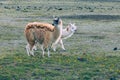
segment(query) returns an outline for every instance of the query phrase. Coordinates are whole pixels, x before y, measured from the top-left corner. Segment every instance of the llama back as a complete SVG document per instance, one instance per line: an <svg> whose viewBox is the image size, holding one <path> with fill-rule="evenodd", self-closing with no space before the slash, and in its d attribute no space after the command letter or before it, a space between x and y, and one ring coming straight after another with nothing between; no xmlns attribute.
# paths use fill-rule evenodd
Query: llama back
<svg viewBox="0 0 120 80"><path fill-rule="evenodd" d="M43 28L41 29L45 28L50 31L54 31L54 26L48 23L36 22L31 22L33 23L28 23L26 26L25 30L33 28L37 27L35 28Z"/></svg>

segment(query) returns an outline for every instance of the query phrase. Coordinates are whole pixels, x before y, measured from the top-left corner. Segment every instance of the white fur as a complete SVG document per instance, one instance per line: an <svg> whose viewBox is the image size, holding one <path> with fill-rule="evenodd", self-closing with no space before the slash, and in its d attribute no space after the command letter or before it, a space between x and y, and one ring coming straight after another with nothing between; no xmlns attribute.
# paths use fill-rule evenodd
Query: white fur
<svg viewBox="0 0 120 80"><path fill-rule="evenodd" d="M66 39L72 36L77 29L78 28L74 25L76 24L69 23L67 27L66 28L62 30L62 36L59 41L60 44L63 50L65 50L65 47L64 47L62 39Z"/></svg>
<svg viewBox="0 0 120 80"><path fill-rule="evenodd" d="M66 39L72 36L77 29L78 28L74 25L76 24L69 23L69 24L66 28L62 30L62 39Z"/></svg>

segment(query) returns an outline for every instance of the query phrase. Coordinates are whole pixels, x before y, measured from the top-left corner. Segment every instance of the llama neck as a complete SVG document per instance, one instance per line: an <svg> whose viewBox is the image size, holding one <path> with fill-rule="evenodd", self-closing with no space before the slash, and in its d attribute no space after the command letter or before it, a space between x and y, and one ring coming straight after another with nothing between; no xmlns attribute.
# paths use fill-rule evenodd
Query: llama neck
<svg viewBox="0 0 120 80"><path fill-rule="evenodd" d="M74 32L70 31L67 31L67 29L63 29L62 32L62 39L66 39L72 36Z"/></svg>
<svg viewBox="0 0 120 80"><path fill-rule="evenodd" d="M57 26L56 25L55 30L53 34L56 41L55 42L56 45L59 41L62 35L62 25L61 24Z"/></svg>

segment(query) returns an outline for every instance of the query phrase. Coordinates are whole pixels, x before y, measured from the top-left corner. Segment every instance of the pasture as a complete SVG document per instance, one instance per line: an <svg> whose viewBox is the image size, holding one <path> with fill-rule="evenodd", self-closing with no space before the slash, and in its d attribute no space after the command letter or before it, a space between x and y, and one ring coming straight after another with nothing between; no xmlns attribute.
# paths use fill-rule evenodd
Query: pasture
<svg viewBox="0 0 120 80"><path fill-rule="evenodd" d="M118 0L59 0L5 0L1 0L0 3L0 80L57 80L112 80L119 80L120 78L120 1ZM26 24L30 22L37 21L52 23L53 18L53 15L58 16L63 20L63 22L64 28L69 23L75 23L77 27L78 28L76 33L71 37L65 40L63 40L64 46L65 44L66 51L62 51L60 47L58 47L56 52L51 51L51 56L49 59L46 52L45 57L46 58L42 58L42 52L40 49L36 51L35 52L35 56L27 56L26 52L25 47L27 43L24 34L24 29Z"/></svg>

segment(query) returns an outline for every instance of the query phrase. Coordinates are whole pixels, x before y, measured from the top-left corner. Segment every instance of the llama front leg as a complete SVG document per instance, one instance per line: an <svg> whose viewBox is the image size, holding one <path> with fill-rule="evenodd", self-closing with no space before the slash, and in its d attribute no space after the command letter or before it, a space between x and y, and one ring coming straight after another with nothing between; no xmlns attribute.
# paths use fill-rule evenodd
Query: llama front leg
<svg viewBox="0 0 120 80"><path fill-rule="evenodd" d="M26 46L27 55L30 56L30 47L28 43Z"/></svg>
<svg viewBox="0 0 120 80"><path fill-rule="evenodd" d="M31 55L34 56L34 51L33 48L30 52Z"/></svg>
<svg viewBox="0 0 120 80"><path fill-rule="evenodd" d="M63 50L66 50L63 44L63 42L61 38L60 41L59 41L61 46Z"/></svg>
<svg viewBox="0 0 120 80"><path fill-rule="evenodd" d="M49 47L47 48L48 52L48 57L50 57Z"/></svg>
<svg viewBox="0 0 120 80"><path fill-rule="evenodd" d="M44 57L45 51L44 52L44 47L45 46L41 45L42 52L43 52L42 56Z"/></svg>

